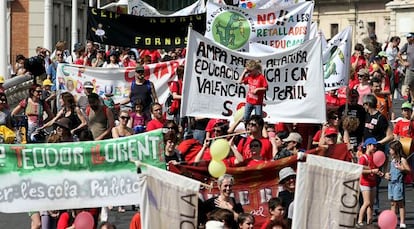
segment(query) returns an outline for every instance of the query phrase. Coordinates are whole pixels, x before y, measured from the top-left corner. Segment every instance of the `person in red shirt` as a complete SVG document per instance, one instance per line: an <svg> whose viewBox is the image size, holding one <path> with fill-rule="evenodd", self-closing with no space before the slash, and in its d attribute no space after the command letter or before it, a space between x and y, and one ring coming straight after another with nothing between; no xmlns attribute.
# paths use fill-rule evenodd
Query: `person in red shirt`
<svg viewBox="0 0 414 229"><path fill-rule="evenodd" d="M267 226L273 221L281 221L285 224L287 225L287 224L284 219L284 216L286 211L284 207L283 206L283 200L280 198L278 197L274 197L268 200L268 206L270 218L267 219L265 223L261 226L261 229L265 229L269 227Z"/></svg>
<svg viewBox="0 0 414 229"><path fill-rule="evenodd" d="M364 148L365 152L359 159L358 164L363 165L363 169L362 174L360 180L360 187L363 199L363 204L360 209L358 219L358 226L362 226L363 224L364 215L367 214L366 218L367 220L367 224L371 224L373 219L373 207L375 196L376 190L377 176L381 176L385 175L378 169L373 160L373 154L377 151L377 147L378 141L374 138L367 138L364 143Z"/></svg>
<svg viewBox="0 0 414 229"><path fill-rule="evenodd" d="M238 83L248 84L248 91L246 99L246 104L245 106L244 119L242 120L247 121L249 118L254 108L255 114L261 116L263 115L263 109L262 111L264 96L268 88L268 84L265 76L261 73L262 67L259 61L253 60L248 61L240 79Z"/></svg>
<svg viewBox="0 0 414 229"><path fill-rule="evenodd" d="M356 85L359 83L358 76L358 74L359 70L365 68L367 65L367 60L364 55L364 46L362 45L363 44L357 43L354 48L354 52L352 56L351 55L351 60L350 60L352 72L353 72L349 81L349 88L351 89Z"/></svg>
<svg viewBox="0 0 414 229"><path fill-rule="evenodd" d="M153 103L151 107L152 120L147 123L147 126L146 131L149 131L157 129L163 128L165 121L163 117L161 104L157 103Z"/></svg>
<svg viewBox="0 0 414 229"><path fill-rule="evenodd" d="M402 113L402 119L401 119L395 124L393 132L394 136L394 139L398 139L400 137L407 137L414 138L414 130L412 130L413 126L411 125L413 124L411 120L412 112L412 104L409 102L405 102L401 105Z"/></svg>
<svg viewBox="0 0 414 229"><path fill-rule="evenodd" d="M250 143L249 146L251 155L252 156L244 160L244 158L237 150L234 146L231 146L234 154L235 155L231 157L224 160L224 162L228 167L243 166L248 166L246 167L254 166L262 164L266 162L262 157L260 154L262 145L261 141L257 139L253 139Z"/></svg>

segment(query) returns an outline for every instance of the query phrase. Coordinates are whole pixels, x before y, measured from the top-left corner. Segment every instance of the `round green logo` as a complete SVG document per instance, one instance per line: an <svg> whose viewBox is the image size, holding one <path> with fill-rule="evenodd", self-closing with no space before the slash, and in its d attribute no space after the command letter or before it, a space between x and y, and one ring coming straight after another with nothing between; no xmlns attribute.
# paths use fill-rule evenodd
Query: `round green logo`
<svg viewBox="0 0 414 229"><path fill-rule="evenodd" d="M227 11L217 16L213 22L212 27L213 39L217 42L225 46L230 49L234 50L239 49L245 45L249 41L250 33L250 25L247 19L240 14L239 13Z"/></svg>

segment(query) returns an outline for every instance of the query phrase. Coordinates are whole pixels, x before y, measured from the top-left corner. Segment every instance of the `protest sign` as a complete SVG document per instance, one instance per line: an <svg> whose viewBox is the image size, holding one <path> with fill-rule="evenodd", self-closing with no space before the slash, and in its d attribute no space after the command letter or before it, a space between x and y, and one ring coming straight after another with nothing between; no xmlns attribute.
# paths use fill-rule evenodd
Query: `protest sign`
<svg viewBox="0 0 414 229"><path fill-rule="evenodd" d="M197 228L198 204L198 194L200 187L200 182L178 174L163 170L150 166L145 166L143 173L140 177L141 196L140 201L140 207L142 228L155 228L159 229L180 228Z"/></svg>
<svg viewBox="0 0 414 229"><path fill-rule="evenodd" d="M158 16L164 17L164 16L168 17L175 16L186 16L205 13L206 11L204 0L199 0L190 5L171 14L162 14L156 9L147 3L142 0L129 0L128 3L128 10L129 14L137 16L143 16L147 17Z"/></svg>
<svg viewBox="0 0 414 229"><path fill-rule="evenodd" d="M259 225L263 224L269 216L268 205L267 203L270 198L278 195L278 176L279 170L287 166L296 167L297 159L297 155L285 158L280 160L268 162L261 165L249 167L239 167L227 168L226 173L234 176L234 184L232 188L233 192L231 196L235 198L237 202L241 204L245 212L252 213L255 217L255 229ZM209 184L216 181L210 177L207 167L202 165L194 166L174 165L169 167L171 171L196 179ZM204 200L211 198L218 195L219 191L215 183L213 189L203 189L200 191Z"/></svg>
<svg viewBox="0 0 414 229"><path fill-rule="evenodd" d="M284 7L280 6L276 6L263 9L247 9L234 6L229 6L213 3L209 1L207 4L206 37L211 39L220 44L232 50L248 51L248 42L257 42L268 45L280 50L284 50L292 48L305 42L309 37L309 32L313 10L314 2L304 2Z"/></svg>
<svg viewBox="0 0 414 229"><path fill-rule="evenodd" d="M186 61L181 112L182 116L195 116L230 119L239 104L246 101L247 86L238 83L247 60L252 59L260 60L262 64L262 71L267 81L269 86L266 92L263 110L267 113L265 119L272 123L278 122L297 123L322 123L326 121L326 115L321 55L321 41L317 38L308 41L298 47L282 53L255 56L250 53L242 53L233 51L220 45L196 32L191 30L190 33Z"/></svg>
<svg viewBox="0 0 414 229"><path fill-rule="evenodd" d="M298 163L295 194L292 228L353 228L358 217L359 197L359 181L363 166L356 164L314 155L307 155L306 163Z"/></svg>
<svg viewBox="0 0 414 229"><path fill-rule="evenodd" d="M329 41L323 51L324 77L325 87L326 91L337 89L348 84L350 72L351 47L352 39L351 37L352 33L352 28L350 25L331 39Z"/></svg>
<svg viewBox="0 0 414 229"><path fill-rule="evenodd" d="M286 6L292 5L298 3L306 1L304 0L240 0L239 3L239 7L251 9L254 8L259 8L263 9L271 7L275 5Z"/></svg>
<svg viewBox="0 0 414 229"><path fill-rule="evenodd" d="M165 169L165 162L162 147L162 135L161 130L154 131L122 138L98 141L42 144L18 144L12 145L0 144L0 211L9 213L48 210L70 209L138 204L140 192L135 164L129 160L138 160Z"/></svg>
<svg viewBox="0 0 414 229"><path fill-rule="evenodd" d="M123 14L119 14L114 12L93 8L88 8L87 35L87 39L99 43L124 47L132 47L146 49L168 49L181 47L185 47L187 36L187 27L191 24L194 30L204 33L205 29L205 13L187 16L165 17L153 16L155 17L146 17Z"/></svg>
<svg viewBox="0 0 414 229"><path fill-rule="evenodd" d="M94 84L94 92L102 96L106 93L114 94L112 98L116 103L128 97L131 87L131 83L135 78L135 68L95 68L83 66L66 64L59 64L57 68L56 87L60 92L69 91L77 98L84 95L83 88L84 82L89 81ZM178 66L184 63L184 59L180 59L171 61L145 65L145 77L153 83L160 103L163 104L167 98L169 93L168 82L174 79L175 75L175 71Z"/></svg>

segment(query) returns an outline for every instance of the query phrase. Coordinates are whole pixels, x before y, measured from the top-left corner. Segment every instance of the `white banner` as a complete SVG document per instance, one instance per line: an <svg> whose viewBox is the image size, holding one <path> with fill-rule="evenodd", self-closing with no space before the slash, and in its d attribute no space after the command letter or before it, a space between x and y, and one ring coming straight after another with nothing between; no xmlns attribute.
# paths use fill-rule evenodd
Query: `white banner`
<svg viewBox="0 0 414 229"><path fill-rule="evenodd" d="M252 9L253 8L259 8L263 9L271 7L275 5L279 5L284 7L287 6L288 6L302 2L305 2L305 0L239 0L239 7Z"/></svg>
<svg viewBox="0 0 414 229"><path fill-rule="evenodd" d="M363 166L356 164L319 156L311 155L307 155L306 163L298 163L295 194L293 220L292 228L296 229L307 228L354 228L355 222L357 221L359 205L359 181Z"/></svg>
<svg viewBox="0 0 414 229"><path fill-rule="evenodd" d="M259 42L274 47L279 50L287 50L303 43L309 38L309 31L312 18L314 2L305 2L283 7L273 7L265 9L246 9L234 6L229 6L207 2L207 18L206 37L211 39L224 46L233 50L247 51L249 42Z"/></svg>
<svg viewBox="0 0 414 229"><path fill-rule="evenodd" d="M337 89L343 86L348 85L348 82L350 71L351 45L352 41L352 28L353 27L349 26L341 32L336 35L331 39L329 41L323 51L324 74L325 86L326 91Z"/></svg>
<svg viewBox="0 0 414 229"><path fill-rule="evenodd" d="M145 166L143 173L140 177L141 196L140 205L142 228L151 228L164 229L175 228L192 229L197 228L198 204L198 195L200 186L200 182L177 174L150 166Z"/></svg>
<svg viewBox="0 0 414 229"><path fill-rule="evenodd" d="M256 57L251 54L236 52L219 45L194 31L190 31L184 79L182 107L181 114L185 116L196 116L229 119L240 103L245 102L247 91L247 86L238 83L246 61L250 59L257 59L261 61L264 73L269 86L265 96L265 105L263 110L268 114L264 117L270 122L305 123L323 123L326 119L324 88L322 75L321 42L318 38L308 41L294 49L277 54L269 54L265 55L258 53Z"/></svg>
<svg viewBox="0 0 414 229"><path fill-rule="evenodd" d="M205 0L199 0L194 3L191 5L184 8L173 13L168 15L164 14L162 14L156 9L147 3L141 0L129 0L128 3L128 12L133 15L138 16L142 16L149 17L158 16L162 17L169 16L187 16L189 15L205 13L206 11L206 7L204 1Z"/></svg>
<svg viewBox="0 0 414 229"><path fill-rule="evenodd" d="M113 93L113 99L116 103L128 97L131 87L131 83L135 76L135 68L95 68L76 65L64 64L59 64L57 69L56 86L60 91L68 91L72 93L76 99L83 95L83 85L85 81L91 81L94 85L94 92L102 96L107 92ZM184 59L169 61L144 66L145 70L145 77L155 84L154 85L159 101L162 105L168 96L169 91L168 86L168 82L172 80L175 76L175 70L179 65L184 63Z"/></svg>

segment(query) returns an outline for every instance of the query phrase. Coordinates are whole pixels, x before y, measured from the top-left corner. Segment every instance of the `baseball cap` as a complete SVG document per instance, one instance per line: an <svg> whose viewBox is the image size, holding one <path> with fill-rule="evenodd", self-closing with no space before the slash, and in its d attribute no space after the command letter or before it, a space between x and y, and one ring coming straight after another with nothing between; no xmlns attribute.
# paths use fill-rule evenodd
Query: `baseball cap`
<svg viewBox="0 0 414 229"><path fill-rule="evenodd" d="M331 126L332 127L328 127L325 131L325 136L333 135L337 135L338 133L338 132L336 128Z"/></svg>
<svg viewBox="0 0 414 229"><path fill-rule="evenodd" d="M0 83L4 83L5 81L4 77L2 76L0 76Z"/></svg>
<svg viewBox="0 0 414 229"><path fill-rule="evenodd" d="M376 139L372 137L371 138L367 138L364 143L364 147L368 146L369 145L377 145L378 143Z"/></svg>
<svg viewBox="0 0 414 229"><path fill-rule="evenodd" d="M44 86L52 86L53 84L50 79L45 79L42 84Z"/></svg>
<svg viewBox="0 0 414 229"><path fill-rule="evenodd" d="M402 109L412 109L412 104L410 102L406 101L407 102L402 103L401 108Z"/></svg>
<svg viewBox="0 0 414 229"><path fill-rule="evenodd" d="M364 75L362 76L369 75L369 71L367 69L363 68L358 71L358 75Z"/></svg>
<svg viewBox="0 0 414 229"><path fill-rule="evenodd" d="M365 54L371 54L372 53L369 49L365 48L364 51Z"/></svg>
<svg viewBox="0 0 414 229"><path fill-rule="evenodd" d="M300 134L296 132L293 132L289 133L288 137L282 140L285 142L287 142L294 141L298 143L302 143L302 138Z"/></svg>
<svg viewBox="0 0 414 229"><path fill-rule="evenodd" d="M380 51L378 54L379 57L388 57L387 53L384 51Z"/></svg>
<svg viewBox="0 0 414 229"><path fill-rule="evenodd" d="M93 82L87 81L86 81L83 86L85 88L89 88L93 89L94 87L92 83Z"/></svg>
<svg viewBox="0 0 414 229"><path fill-rule="evenodd" d="M282 183L286 181L287 179L288 178L294 176L296 177L296 173L294 171L291 167L286 167L282 169L279 172L279 183Z"/></svg>
<svg viewBox="0 0 414 229"><path fill-rule="evenodd" d="M406 34L406 38L413 38L414 37L414 33L411 32Z"/></svg>
<svg viewBox="0 0 414 229"><path fill-rule="evenodd" d="M136 72L140 71L144 71L144 67L140 65L136 67L135 70Z"/></svg>

